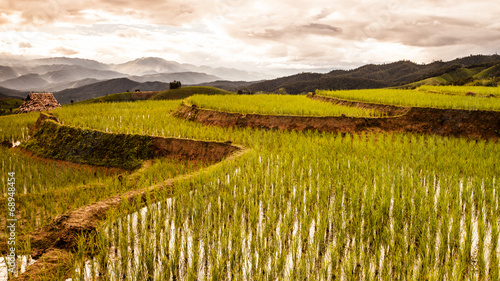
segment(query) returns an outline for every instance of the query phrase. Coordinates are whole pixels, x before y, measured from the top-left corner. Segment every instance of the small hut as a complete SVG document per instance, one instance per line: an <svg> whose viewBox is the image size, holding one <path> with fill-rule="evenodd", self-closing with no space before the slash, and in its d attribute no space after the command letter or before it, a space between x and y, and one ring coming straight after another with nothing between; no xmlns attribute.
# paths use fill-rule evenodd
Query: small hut
<svg viewBox="0 0 500 281"><path fill-rule="evenodd" d="M20 113L23 113L35 111L40 111L51 110L56 108L60 108L61 106L54 97L52 93L29 93L24 103L18 109Z"/></svg>

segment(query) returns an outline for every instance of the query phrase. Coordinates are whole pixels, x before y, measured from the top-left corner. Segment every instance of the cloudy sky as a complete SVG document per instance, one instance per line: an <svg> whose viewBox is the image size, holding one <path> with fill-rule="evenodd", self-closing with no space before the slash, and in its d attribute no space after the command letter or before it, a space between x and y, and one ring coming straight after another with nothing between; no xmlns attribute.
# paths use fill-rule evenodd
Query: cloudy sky
<svg viewBox="0 0 500 281"><path fill-rule="evenodd" d="M500 6L496 0L393 0L385 1L363 0L277 0L271 1L249 0L55 0L34 1L30 0L0 0L0 56L47 57L62 56L92 59L108 63L118 63L142 57L156 57L199 65L236 67L242 69L274 69L287 68L302 69L339 68L348 69L368 63L382 63L406 59L425 64L439 59L448 60L473 54L493 54L500 50Z"/></svg>

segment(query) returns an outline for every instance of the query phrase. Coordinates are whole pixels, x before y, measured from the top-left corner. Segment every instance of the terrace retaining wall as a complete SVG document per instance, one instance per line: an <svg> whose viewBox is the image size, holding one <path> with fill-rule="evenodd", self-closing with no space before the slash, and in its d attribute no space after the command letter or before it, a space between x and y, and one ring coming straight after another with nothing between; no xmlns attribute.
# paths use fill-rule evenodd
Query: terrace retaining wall
<svg viewBox="0 0 500 281"><path fill-rule="evenodd" d="M59 160L63 160L81 164L85 164L132 169L140 167L141 163L146 160L161 157L178 158L176 159L206 162L217 162L241 148L224 142L205 141L176 138L169 138L141 135L110 133L61 125L58 120L46 114L42 114L34 127L30 131L34 136L26 143L22 147L40 156Z"/></svg>
<svg viewBox="0 0 500 281"><path fill-rule="evenodd" d="M341 116L329 117L295 116L248 114L232 113L200 108L195 105L181 105L174 114L178 118L199 122L204 124L225 127L244 127L286 130L316 130L324 132L332 132L351 133L367 131L388 131L433 134L448 136L467 137L475 139L490 139L497 140L500 136L500 112L494 111L424 108L400 108L392 106L387 106L387 110L393 114L399 113L403 115L377 118L353 117ZM350 105L367 108L380 109L383 105L355 102ZM315 98L326 101L328 97ZM332 101L339 104L344 101Z"/></svg>

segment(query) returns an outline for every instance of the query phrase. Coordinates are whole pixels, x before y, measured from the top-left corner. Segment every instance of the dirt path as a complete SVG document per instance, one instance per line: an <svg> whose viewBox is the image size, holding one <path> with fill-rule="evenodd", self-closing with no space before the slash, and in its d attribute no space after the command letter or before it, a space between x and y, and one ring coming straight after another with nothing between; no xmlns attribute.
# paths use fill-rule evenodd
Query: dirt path
<svg viewBox="0 0 500 281"><path fill-rule="evenodd" d="M387 131L432 134L447 136L468 137L474 139L491 139L496 141L500 136L500 112L492 111L448 109L422 108L411 107L409 108L359 102L349 102L327 97L316 96L312 98L334 103L381 110L392 116L377 118L351 117L342 116L334 117L288 116L230 113L201 108L194 106L181 105L173 115L179 118L199 122L204 124L225 127L246 127L285 130L316 130L326 132L356 133L366 131Z"/></svg>

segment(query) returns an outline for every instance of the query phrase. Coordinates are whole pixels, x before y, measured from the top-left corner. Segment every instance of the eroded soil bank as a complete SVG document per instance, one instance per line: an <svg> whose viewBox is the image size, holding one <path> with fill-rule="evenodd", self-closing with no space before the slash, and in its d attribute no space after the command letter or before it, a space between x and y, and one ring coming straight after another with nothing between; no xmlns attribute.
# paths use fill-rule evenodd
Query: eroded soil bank
<svg viewBox="0 0 500 281"><path fill-rule="evenodd" d="M132 170L140 167L143 161L155 158L164 157L203 162L217 162L239 149L239 147L223 142L202 141L187 139L156 137L144 135L109 133L96 130L85 129L62 125L57 120L45 114L41 114L32 131L32 138L20 146L25 149L43 157L77 163L120 168Z"/></svg>
<svg viewBox="0 0 500 281"><path fill-rule="evenodd" d="M500 112L492 111L424 108L399 108L389 105L387 109L392 114L402 114L397 116L377 118L349 117L344 116L330 117L290 116L248 114L230 113L200 108L195 105L191 106L182 105L176 110L175 117L198 122L208 125L214 125L224 127L246 127L285 130L316 130L324 132L332 132L353 133L367 131L387 131L432 134L447 136L467 137L475 139L488 139L497 140L500 136ZM355 103L351 105L380 110L383 105L364 103Z"/></svg>

